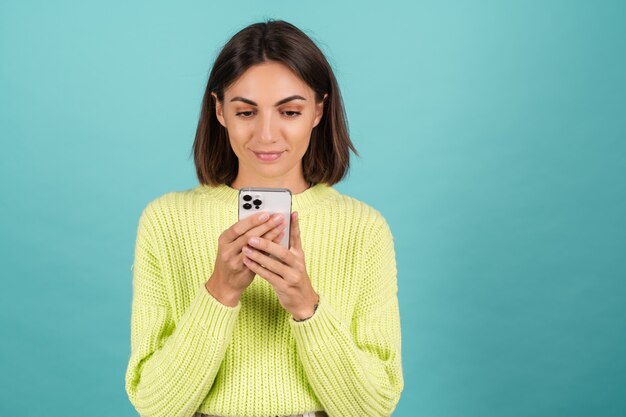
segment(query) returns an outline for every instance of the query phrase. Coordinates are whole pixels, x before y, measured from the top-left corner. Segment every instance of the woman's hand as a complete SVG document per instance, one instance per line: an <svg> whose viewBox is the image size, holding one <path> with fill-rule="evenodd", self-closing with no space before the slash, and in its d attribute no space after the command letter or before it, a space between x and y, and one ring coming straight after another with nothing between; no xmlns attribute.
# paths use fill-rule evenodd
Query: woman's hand
<svg viewBox="0 0 626 417"><path fill-rule="evenodd" d="M241 220L234 224L220 235L218 239L218 247L214 270L210 278L205 284L207 291L222 304L233 307L237 305L244 290L250 285L254 278L254 273L243 264L242 247L246 245L249 238L261 236L269 242L280 242L283 236L286 225L283 215L276 214L270 218L267 213L259 213Z"/></svg>
<svg viewBox="0 0 626 417"><path fill-rule="evenodd" d="M319 301L318 296L313 288L305 266L304 254L302 250L297 212L293 212L291 216L290 249L285 248L279 244L268 239L251 237L247 239L248 245L241 248L244 254L243 262L250 270L268 281L274 288L282 306L297 320L309 317L314 314L314 305ZM262 252L275 256L279 259L272 258Z"/></svg>

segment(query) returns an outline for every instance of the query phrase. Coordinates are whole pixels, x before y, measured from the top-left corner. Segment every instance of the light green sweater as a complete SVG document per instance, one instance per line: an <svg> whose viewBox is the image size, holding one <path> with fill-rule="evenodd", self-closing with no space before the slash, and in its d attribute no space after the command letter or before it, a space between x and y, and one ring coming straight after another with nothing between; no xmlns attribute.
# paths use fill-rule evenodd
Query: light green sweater
<svg viewBox="0 0 626 417"><path fill-rule="evenodd" d="M142 417L191 417L196 411L223 416L277 416L324 410L332 417L355 416L388 416L394 411L403 387L401 360L401 338L397 291L397 274L393 237L386 221L377 210L324 184L318 184L301 193L293 195L292 210L298 211L307 272L321 301L314 317L298 323L282 308L271 285L258 275L245 291L236 307L225 306L212 297L204 287L213 270L219 235L237 221L237 190L226 185L214 186L201 185L185 191L167 193L147 204L139 219L133 268L133 293L131 323L131 351L125 379L125 387L130 400Z"/></svg>

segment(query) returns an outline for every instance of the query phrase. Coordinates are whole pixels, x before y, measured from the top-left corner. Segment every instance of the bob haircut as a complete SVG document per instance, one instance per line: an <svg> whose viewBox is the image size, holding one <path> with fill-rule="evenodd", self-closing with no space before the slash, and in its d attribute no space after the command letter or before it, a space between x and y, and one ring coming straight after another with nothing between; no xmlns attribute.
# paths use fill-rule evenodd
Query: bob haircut
<svg viewBox="0 0 626 417"><path fill-rule="evenodd" d="M251 24L238 32L226 43L216 59L210 74L203 98L201 111L192 151L198 179L202 185L232 184L238 173L238 160L230 145L227 131L219 122L216 116L216 103L211 93L215 93L220 103L224 101L224 91L250 67L268 61L282 62L314 90L317 104L323 100L324 94L328 94L325 101L321 120L312 130L309 146L302 159L303 174L306 182L336 184L344 178L349 168L349 149L358 154L350 139L341 94L333 72L323 53L309 37L295 26L285 21L269 19L268 21Z"/></svg>

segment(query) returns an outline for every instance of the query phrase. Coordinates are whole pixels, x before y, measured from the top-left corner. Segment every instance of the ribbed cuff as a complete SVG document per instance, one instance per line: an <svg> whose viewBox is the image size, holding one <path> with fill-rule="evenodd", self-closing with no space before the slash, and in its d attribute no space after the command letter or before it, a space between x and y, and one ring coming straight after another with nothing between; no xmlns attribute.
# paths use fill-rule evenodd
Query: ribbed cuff
<svg viewBox="0 0 626 417"><path fill-rule="evenodd" d="M289 320L293 336L297 344L308 349L316 349L321 346L327 341L337 337L338 326L341 326L342 324L337 315L328 303L323 295L319 293L319 304L317 309L313 316L307 320L302 322L297 322L293 320Z"/></svg>
<svg viewBox="0 0 626 417"><path fill-rule="evenodd" d="M194 325L197 330L208 333L209 335L216 336L223 335L233 328L241 308L241 302L234 307L230 307L223 304L218 301L208 292L203 283L197 292L189 307L188 314L188 318Z"/></svg>

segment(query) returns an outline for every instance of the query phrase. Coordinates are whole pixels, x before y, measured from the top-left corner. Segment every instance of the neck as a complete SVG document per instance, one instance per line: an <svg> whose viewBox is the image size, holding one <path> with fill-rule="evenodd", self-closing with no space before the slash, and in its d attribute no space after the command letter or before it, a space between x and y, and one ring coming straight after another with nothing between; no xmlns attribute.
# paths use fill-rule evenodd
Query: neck
<svg viewBox="0 0 626 417"><path fill-rule="evenodd" d="M286 188L290 190L292 194L298 194L303 192L310 188L313 185L303 178L291 181L283 179L264 179L260 178L256 179L245 179L239 176L229 185L233 188L239 189L246 187L284 188Z"/></svg>
<svg viewBox="0 0 626 417"><path fill-rule="evenodd" d="M308 189L303 192L296 193L292 192L292 211L296 211L303 213L308 211L325 201L333 198L337 198L340 194L333 188L329 184L321 182ZM232 209L236 210L239 191L230 184L219 184L215 186L207 184L203 184L198 187L200 192L209 194L211 198L222 202ZM260 187L266 184L259 185L255 182L244 186Z"/></svg>

